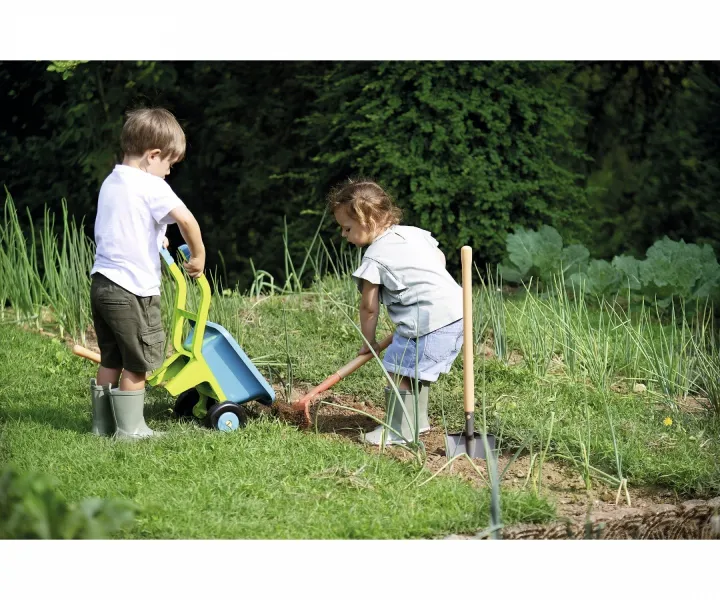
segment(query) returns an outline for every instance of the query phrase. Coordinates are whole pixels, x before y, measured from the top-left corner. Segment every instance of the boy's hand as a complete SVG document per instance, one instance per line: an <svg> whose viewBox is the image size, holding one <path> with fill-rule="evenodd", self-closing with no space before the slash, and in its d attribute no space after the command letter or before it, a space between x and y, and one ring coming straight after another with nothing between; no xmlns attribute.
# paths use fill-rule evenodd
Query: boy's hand
<svg viewBox="0 0 720 600"><path fill-rule="evenodd" d="M166 249L169 247L169 241L167 237L164 237L162 243L162 247Z"/></svg>
<svg viewBox="0 0 720 600"><path fill-rule="evenodd" d="M200 277L203 273L205 261L205 256L192 256L191 259L183 264L184 268L189 276L192 278L196 278Z"/></svg>

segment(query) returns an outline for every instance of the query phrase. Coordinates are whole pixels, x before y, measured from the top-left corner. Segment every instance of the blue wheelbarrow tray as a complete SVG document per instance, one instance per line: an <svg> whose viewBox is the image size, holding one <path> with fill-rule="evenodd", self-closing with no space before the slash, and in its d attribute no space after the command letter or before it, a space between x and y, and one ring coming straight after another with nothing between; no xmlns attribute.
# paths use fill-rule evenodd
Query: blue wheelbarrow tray
<svg viewBox="0 0 720 600"><path fill-rule="evenodd" d="M229 332L220 325L206 320L201 353L224 393L228 401L238 404L254 400L268 406L272 405L275 399L275 393L254 365ZM184 348L191 351L195 322L188 319L191 328L188 336L183 344ZM198 391L207 396L215 396L208 384L203 383L197 386Z"/></svg>

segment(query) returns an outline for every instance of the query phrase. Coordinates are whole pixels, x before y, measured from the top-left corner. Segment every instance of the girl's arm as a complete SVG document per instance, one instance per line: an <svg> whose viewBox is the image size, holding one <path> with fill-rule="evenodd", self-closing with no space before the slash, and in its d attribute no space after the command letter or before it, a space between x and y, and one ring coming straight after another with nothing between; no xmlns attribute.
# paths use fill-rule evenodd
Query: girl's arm
<svg viewBox="0 0 720 600"><path fill-rule="evenodd" d="M443 267L443 269L446 265L446 258L443 252L438 248L436 248L437 251Z"/></svg>
<svg viewBox="0 0 720 600"><path fill-rule="evenodd" d="M376 330L379 313L379 284L373 284L366 280L364 280L361 300L360 305L360 322L362 334L374 348L378 347L375 338L376 338ZM368 344L364 343L358 354L365 354L370 352Z"/></svg>

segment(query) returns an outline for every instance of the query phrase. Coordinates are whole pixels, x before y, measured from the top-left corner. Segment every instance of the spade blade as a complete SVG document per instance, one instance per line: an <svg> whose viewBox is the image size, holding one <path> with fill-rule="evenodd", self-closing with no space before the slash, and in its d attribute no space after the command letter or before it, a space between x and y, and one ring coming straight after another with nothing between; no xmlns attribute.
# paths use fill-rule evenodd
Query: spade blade
<svg viewBox="0 0 720 600"><path fill-rule="evenodd" d="M473 458L487 459L483 434L475 433L473 438L469 440L464 432L460 434L450 434L446 435L446 441L448 457L453 457L464 453ZM491 434L487 434L487 443L490 451L494 451L495 447L495 436Z"/></svg>

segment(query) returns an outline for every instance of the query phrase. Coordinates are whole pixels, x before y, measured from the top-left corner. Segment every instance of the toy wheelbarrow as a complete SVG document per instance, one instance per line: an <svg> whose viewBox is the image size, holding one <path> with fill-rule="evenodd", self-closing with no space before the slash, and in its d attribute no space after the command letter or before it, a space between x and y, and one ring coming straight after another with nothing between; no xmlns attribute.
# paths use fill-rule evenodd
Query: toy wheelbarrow
<svg viewBox="0 0 720 600"><path fill-rule="evenodd" d="M172 396L178 396L174 412L179 416L190 416L197 404L204 401L210 425L222 430L233 430L245 424L243 414L237 405L254 400L266 405L272 405L276 394L234 339L222 326L207 320L211 297L209 285L204 274L195 280L200 289L199 307L196 314L188 312L185 307L187 293L185 279L167 250L163 249L161 254L177 285L172 329L174 354L153 374L149 381L150 385L162 385ZM191 330L186 340L181 344L184 319L189 321ZM178 249L189 260L189 249L184 245Z"/></svg>
<svg viewBox="0 0 720 600"><path fill-rule="evenodd" d="M275 401L275 392L259 372L228 331L221 326L207 320L211 297L208 281L204 274L195 280L200 290L199 305L196 314L186 310L187 290L185 279L169 252L162 248L161 254L177 286L173 311L171 344L175 352L165 360L162 366L153 372L148 380L148 385L164 387L171 396L177 397L174 409L177 416L189 416L207 410L207 418L211 426L220 430L231 431L243 426L245 422L243 411L239 408L240 404L253 400L269 406ZM76 345L73 350L76 354L95 360L89 351ZM187 319L191 328L187 339L183 342L183 326ZM188 246L184 245L179 248L186 259L190 259Z"/></svg>

